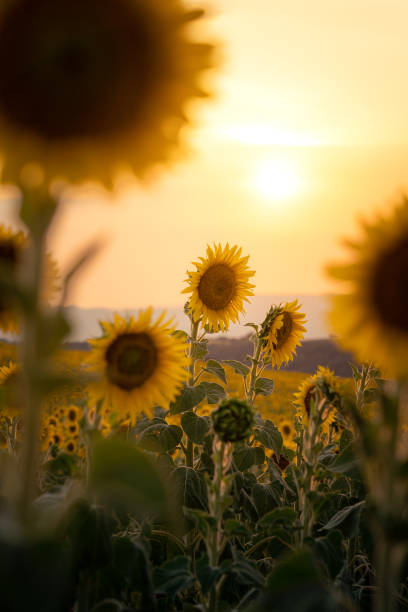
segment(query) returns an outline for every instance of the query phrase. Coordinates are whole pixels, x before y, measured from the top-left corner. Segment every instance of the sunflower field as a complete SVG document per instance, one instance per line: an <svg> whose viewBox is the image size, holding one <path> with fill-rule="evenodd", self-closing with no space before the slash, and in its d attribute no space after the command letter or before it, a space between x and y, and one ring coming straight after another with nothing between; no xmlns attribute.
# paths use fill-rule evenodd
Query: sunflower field
<svg viewBox="0 0 408 612"><path fill-rule="evenodd" d="M0 329L17 335L17 343L0 345L0 537L1 609L7 612L233 612L394 612L408 609L408 200L404 196L389 215L364 224L361 242L349 242L350 260L328 266L328 273L338 280L342 293L333 297L330 318L337 341L356 355L348 379L339 379L323 362L313 375L286 372L280 369L294 359L308 325L299 300L270 305L262 320L249 323L253 350L245 361L208 359L208 338L239 322L255 288L248 255L237 245L213 243L189 266L183 291L189 332L179 330L165 312L155 314L151 306L135 315L100 321L100 336L89 339L90 351L63 350L70 329L64 313L69 285L95 252L89 248L62 277L46 239L68 189L92 179L112 191L119 166L125 166L141 181L152 168L172 162L183 151L181 133L190 126L189 103L212 96L199 79L220 62L218 44L198 38L195 27L205 12L180 0L11 0L0 5L0 154L2 184L14 186L16 212L27 231L0 226Z"/></svg>

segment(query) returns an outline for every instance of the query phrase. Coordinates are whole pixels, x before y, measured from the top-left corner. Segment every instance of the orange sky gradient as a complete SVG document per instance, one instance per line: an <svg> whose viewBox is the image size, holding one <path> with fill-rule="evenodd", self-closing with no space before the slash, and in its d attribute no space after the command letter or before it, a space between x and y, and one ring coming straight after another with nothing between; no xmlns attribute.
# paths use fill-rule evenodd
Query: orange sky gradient
<svg viewBox="0 0 408 612"><path fill-rule="evenodd" d="M190 261L205 253L206 242L228 242L242 246L256 272L256 294L299 293L323 293L333 288L322 272L323 264L342 253L338 245L340 237L355 232L357 216L385 209L408 187L408 98L406 25L408 21L407 0L287 0L278 3L267 0L212 0L209 33L223 42L224 65L211 81L219 94L212 103L191 109L199 127L188 136L194 153L169 171L162 172L147 188L127 183L113 198L90 188L72 196L62 205L48 244L64 271L74 255L95 239L104 239L105 245L100 255L81 272L69 297L69 303L89 307L131 308L148 305L171 306L184 302L180 293ZM15 224L13 191L2 189L2 222Z"/></svg>

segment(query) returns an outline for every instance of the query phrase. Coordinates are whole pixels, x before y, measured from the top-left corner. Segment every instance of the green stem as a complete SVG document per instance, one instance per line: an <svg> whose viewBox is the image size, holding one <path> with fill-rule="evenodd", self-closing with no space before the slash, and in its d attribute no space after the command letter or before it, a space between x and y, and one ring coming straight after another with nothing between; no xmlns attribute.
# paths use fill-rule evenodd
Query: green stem
<svg viewBox="0 0 408 612"><path fill-rule="evenodd" d="M247 393L247 402L252 409L254 403L255 397L255 386L258 374L258 368L262 346L262 340L256 336L255 336L253 356L252 357L252 365L250 375L249 385Z"/></svg>
<svg viewBox="0 0 408 612"><path fill-rule="evenodd" d="M39 388L38 372L41 361L41 340L40 326L41 322L40 295L43 255L46 227L42 227L40 231L32 233L30 251L25 263L27 277L27 294L29 298L25 306L23 316L23 340L22 347L24 410L23 415L23 426L24 430L21 459L21 483L19 505L19 512L23 525L29 520L30 506L36 492L36 472L38 467L41 409L41 392Z"/></svg>
<svg viewBox="0 0 408 612"><path fill-rule="evenodd" d="M189 378L188 382L189 386L194 386L195 380L195 364L196 360L194 357L194 344L197 340L200 320L196 321L191 320L191 327L190 340L189 355L190 361L188 370L189 374ZM188 437L187 442L185 457L186 455L186 463L187 467L194 467L194 446L192 440Z"/></svg>
<svg viewBox="0 0 408 612"><path fill-rule="evenodd" d="M405 550L400 544L395 545L389 541L385 533L381 530L377 537L376 548L376 562L375 566L376 572L376 584L377 588L376 592L375 601L374 612L395 612L397 609L396 603L398 595L398 581L402 562Z"/></svg>

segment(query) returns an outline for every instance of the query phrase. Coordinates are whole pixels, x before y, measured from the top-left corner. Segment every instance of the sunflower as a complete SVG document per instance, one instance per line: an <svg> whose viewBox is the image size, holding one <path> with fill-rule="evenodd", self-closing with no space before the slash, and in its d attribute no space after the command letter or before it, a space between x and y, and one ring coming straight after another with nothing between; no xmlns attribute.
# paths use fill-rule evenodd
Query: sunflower
<svg viewBox="0 0 408 612"><path fill-rule="evenodd" d="M278 427L283 439L284 445L290 447L293 445L293 440L296 434L293 422L288 419L284 419L280 422Z"/></svg>
<svg viewBox="0 0 408 612"><path fill-rule="evenodd" d="M18 397L17 392L19 374L20 370L20 366L11 360L8 365L4 365L0 367L0 389L2 409L7 416L17 416L21 415L21 404Z"/></svg>
<svg viewBox="0 0 408 612"><path fill-rule="evenodd" d="M0 224L0 329L6 332L19 332L19 324L17 294L16 288L18 280L19 272L24 262L24 258L30 243L29 238L21 231L16 232ZM58 281L58 268L56 263L49 253L46 253L41 287L40 291L42 301L46 303L50 300L59 288Z"/></svg>
<svg viewBox="0 0 408 612"><path fill-rule="evenodd" d="M228 242L224 248L219 244L213 247L207 246L206 258L199 257L200 262L192 262L196 267L196 271L187 271L188 277L185 281L189 284L181 293L190 293L189 306L195 321L201 320L203 326L207 324L212 331L227 330L230 322L237 323L239 315L244 312L244 301L249 301L248 297L254 295L252 290L254 286L247 281L256 273L247 267L249 256L241 257L242 249L235 246L230 248Z"/></svg>
<svg viewBox="0 0 408 612"><path fill-rule="evenodd" d="M361 224L363 235L359 241L345 243L354 251L352 260L342 265L332 265L328 267L329 274L346 285L346 293L332 297L332 308L329 316L332 327L338 336L339 342L346 348L354 352L358 360L364 362L374 362L383 370L386 375L404 379L408 378L408 281L407 277L408 263L408 200L406 196L388 217L378 216L374 222Z"/></svg>
<svg viewBox="0 0 408 612"><path fill-rule="evenodd" d="M111 188L113 177L118 167L129 167L141 177L150 166L174 156L182 128L187 124L186 105L193 98L209 96L199 83L202 72L214 65L213 45L194 40L189 28L203 16L202 9L188 10L182 0L74 0L64 3L51 0L11 0L0 4L0 60L2 67L0 86L0 155L4 162L3 181L17 183L28 164L41 167L45 180L62 177L74 182L96 179Z"/></svg>
<svg viewBox="0 0 408 612"><path fill-rule="evenodd" d="M297 408L297 415L301 420L305 419L309 421L312 408L312 402L317 406L323 396L332 398L334 403L328 403L322 416L324 421L324 425L326 428L335 420L335 402L338 406L337 398L339 397L339 391L340 387L338 379L330 369L319 365L316 373L303 381L294 396L295 398L294 403Z"/></svg>
<svg viewBox="0 0 408 612"><path fill-rule="evenodd" d="M272 365L278 368L284 363L291 361L296 354L296 348L300 345L304 335L305 329L303 325L305 322L305 315L299 311L300 305L296 300L281 306L272 306L262 326L260 334L263 340L265 353L270 355Z"/></svg>
<svg viewBox="0 0 408 612"><path fill-rule="evenodd" d="M185 343L172 334L171 321L165 321L165 312L153 323L152 319L152 307L140 313L137 319L133 317L126 319L115 314L113 323L102 322L103 336L99 338L90 340L92 350L89 359L90 367L100 376L92 384L89 391L89 398L91 402L103 401L104 407L111 408L121 419L129 416L134 420L137 415L143 412L152 417L154 405L167 406L169 402L174 400L187 376L188 359L185 354Z"/></svg>

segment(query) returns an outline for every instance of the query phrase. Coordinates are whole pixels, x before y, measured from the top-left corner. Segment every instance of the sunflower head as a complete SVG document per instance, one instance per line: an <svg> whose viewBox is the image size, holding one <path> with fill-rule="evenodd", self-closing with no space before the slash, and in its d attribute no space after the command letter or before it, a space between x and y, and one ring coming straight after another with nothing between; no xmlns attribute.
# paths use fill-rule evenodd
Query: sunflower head
<svg viewBox="0 0 408 612"><path fill-rule="evenodd" d="M246 402L236 399L229 399L222 402L219 406L211 415L214 430L218 437L225 442L234 442L241 441L249 437L252 431L254 420L254 415L252 410Z"/></svg>
<svg viewBox="0 0 408 612"><path fill-rule="evenodd" d="M189 301L189 311L196 322L200 320L203 326L208 325L209 331L227 330L230 322L237 323L239 315L244 312L244 301L248 301L248 297L253 296L253 286L248 280L256 273L248 268L247 264L249 257L241 257L242 249L234 245L231 249L227 243L224 248L219 244L213 247L207 246L206 258L199 257L200 262L194 262L196 270L187 272L188 276L185 282L189 285L181 292L191 294Z"/></svg>
<svg viewBox="0 0 408 612"><path fill-rule="evenodd" d="M319 420L327 426L335 420L335 410L339 408L341 399L339 381L332 371L328 368L319 365L316 373L302 382L298 391L295 395L295 404L299 418L306 421L308 423L315 412L321 404L321 400L326 400L322 406L322 413L318 416Z"/></svg>
<svg viewBox="0 0 408 612"><path fill-rule="evenodd" d="M9 364L0 367L0 394L2 411L9 416L16 416L21 415L21 403L18 395L20 366L14 362L10 361Z"/></svg>
<svg viewBox="0 0 408 612"><path fill-rule="evenodd" d="M332 298L332 308L329 316L333 330L337 333L339 342L346 348L354 352L360 362L375 362L387 376L408 379L408 284L407 280L408 258L408 200L406 196L387 217L379 216L371 223L366 222L362 224L362 235L359 241L347 242L353 253L351 260L342 264L332 265L327 268L329 275L342 283L345 292Z"/></svg>
<svg viewBox="0 0 408 612"><path fill-rule="evenodd" d="M14 231L0 224L0 329L6 332L19 332L19 319L18 314L19 304L17 286L21 271L24 267L24 260L29 255L28 250L30 242L28 237L21 231ZM58 279L58 266L50 254L46 253L44 261L41 289L41 299L46 303L53 297L59 288Z"/></svg>
<svg viewBox="0 0 408 612"><path fill-rule="evenodd" d="M293 421L288 419L282 419L279 424L279 430L282 436L283 441L285 445L289 447L293 445L293 440L296 434Z"/></svg>
<svg viewBox="0 0 408 612"><path fill-rule="evenodd" d="M302 312L298 312L300 305L296 300L279 306L272 306L267 315L263 323L259 334L263 344L265 354L270 356L271 363L278 368L284 363L291 361L296 353L296 349L300 344L306 330L304 326L305 316Z"/></svg>
<svg viewBox="0 0 408 612"><path fill-rule="evenodd" d="M188 360L185 354L185 343L172 332L171 321L164 321L165 312L154 322L152 318L152 308L140 312L138 319L132 317L125 319L116 314L113 323L102 322L103 336L90 341L92 349L89 359L90 366L99 376L89 390L91 400L103 402L105 408L110 408L123 419L128 415L133 419L143 412L152 416L154 405L165 405L174 400L186 376Z"/></svg>
<svg viewBox="0 0 408 612"><path fill-rule="evenodd" d="M61 176L77 181L96 178L109 186L117 165L130 166L139 176L151 165L169 158L178 140L181 129L187 122L185 107L190 99L206 95L199 83L201 72L213 66L212 45L193 40L188 25L201 19L203 10L187 10L182 0L71 0L67 3L50 0L11 0L2 4L0 10L0 60L2 67L2 78L0 84L0 156L4 156L4 180L17 183L26 166L35 163L42 167L45 179Z"/></svg>

